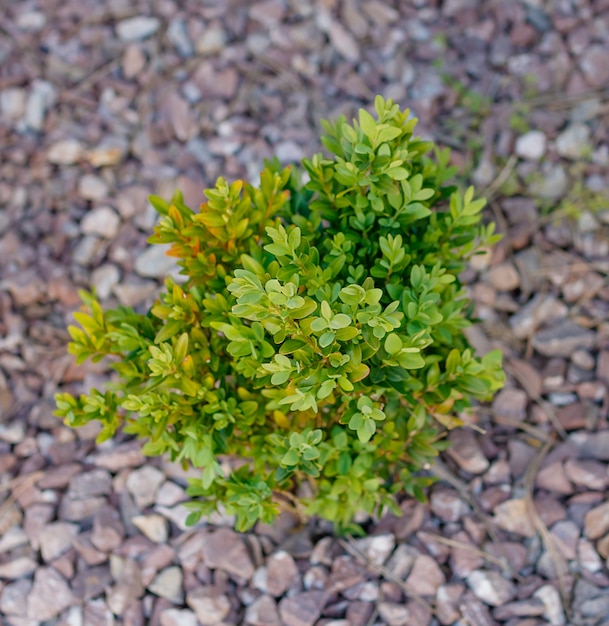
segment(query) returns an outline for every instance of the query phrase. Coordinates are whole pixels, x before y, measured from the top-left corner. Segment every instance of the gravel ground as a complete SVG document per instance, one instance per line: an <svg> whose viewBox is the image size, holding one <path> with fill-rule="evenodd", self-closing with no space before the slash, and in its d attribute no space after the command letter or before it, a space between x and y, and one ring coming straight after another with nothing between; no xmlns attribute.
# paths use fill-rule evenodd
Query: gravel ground
<svg viewBox="0 0 609 626"><path fill-rule="evenodd" d="M609 428L609 260L609 2L605 0L417 0L407 1L355 0L136 0L6 0L0 13L0 613L6 626L62 626L333 625L607 626L609 610ZM427 506L404 500L404 517L369 521L367 538L342 541L317 521L301 529L288 517L243 536L232 532L228 518L186 529L183 502L187 473L161 460L145 461L137 444L122 436L96 447L94 427L72 432L52 416L52 395L59 387L76 392L104 382L106 373L97 365L74 366L65 352L66 326L78 304L78 289L95 286L105 305L149 306L162 276L174 269L166 256L145 244L156 217L145 199L150 192L168 196L179 186L193 207L217 176L255 180L264 158L275 154L286 164L318 151L319 119L370 106L376 92L393 98L419 116L421 134L453 148L453 160L490 200L489 212L505 237L494 253L479 257L465 276L482 323L471 331L471 342L479 349L504 349L509 382L490 407L481 407L472 420L477 429L451 433L453 446L433 470L442 478L431 490Z"/></svg>

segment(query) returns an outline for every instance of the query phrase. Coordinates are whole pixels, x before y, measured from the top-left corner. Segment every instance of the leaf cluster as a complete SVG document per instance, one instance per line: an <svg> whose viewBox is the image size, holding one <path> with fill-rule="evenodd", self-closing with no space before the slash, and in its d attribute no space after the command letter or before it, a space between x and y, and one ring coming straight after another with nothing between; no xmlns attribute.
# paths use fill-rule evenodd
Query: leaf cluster
<svg viewBox="0 0 609 626"><path fill-rule="evenodd" d="M196 212L186 206L179 191L170 202L154 196L151 201L161 216L151 243L170 244L169 254L177 258L185 279L180 285L170 278L152 309L144 314L124 307L104 312L93 296L84 293L85 311L77 313L69 349L79 362L109 356L120 381L76 398L64 392L57 396L57 414L74 427L95 419L102 421L101 439L110 437L118 427L146 440L144 451L201 468L201 477L191 485L191 523L220 506L235 517L240 531L260 520L271 523L282 504L293 502L305 513L320 515L348 530L357 511L379 514L388 509L398 512L395 497L404 491L421 498L429 479L420 472L445 445L444 430L461 425L459 416L475 399L486 400L502 385L501 354L493 352L480 359L473 354L462 332L469 322L470 304L458 278L472 254L496 241L492 225L481 225L483 201L446 184L454 173L447 153L413 135L416 121L391 101L376 97L376 118L361 109L358 120L325 122L322 143L329 153L302 161L309 182L301 186L299 174L272 162L263 170L258 188L241 181L229 184L221 177ZM223 471L222 458L240 459L231 472ZM310 495L293 496L306 483Z"/></svg>

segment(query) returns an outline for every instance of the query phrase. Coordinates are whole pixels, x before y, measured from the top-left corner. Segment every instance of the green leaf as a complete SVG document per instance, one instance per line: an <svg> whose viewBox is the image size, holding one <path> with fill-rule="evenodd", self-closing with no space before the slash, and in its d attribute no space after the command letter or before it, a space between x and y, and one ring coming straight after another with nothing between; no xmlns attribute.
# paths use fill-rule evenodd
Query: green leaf
<svg viewBox="0 0 609 626"><path fill-rule="evenodd" d="M377 130L376 123L373 117L364 109L359 109L359 123L364 133L370 140L370 141L374 142L376 138Z"/></svg>
<svg viewBox="0 0 609 626"><path fill-rule="evenodd" d="M384 347L387 352L392 355L397 353L401 350L403 345L402 341L399 336L395 333L390 333L386 338L384 343Z"/></svg>

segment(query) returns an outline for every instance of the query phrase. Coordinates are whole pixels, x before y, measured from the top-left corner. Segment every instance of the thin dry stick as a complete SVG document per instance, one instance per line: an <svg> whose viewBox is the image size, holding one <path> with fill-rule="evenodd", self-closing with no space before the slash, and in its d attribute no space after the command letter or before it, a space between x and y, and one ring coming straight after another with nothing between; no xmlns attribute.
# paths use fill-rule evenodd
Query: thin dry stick
<svg viewBox="0 0 609 626"><path fill-rule="evenodd" d="M565 579L568 572L564 560L559 553L557 549L554 541L547 527L541 518L535 507L533 497L534 483L540 467L543 461L555 443L555 437L551 436L541 449L537 455L529 465L525 474L524 483L525 495L524 497L527 513L535 529L539 534L543 543L549 552L556 571L561 598L567 617L569 614L569 600L566 588Z"/></svg>
<svg viewBox="0 0 609 626"><path fill-rule="evenodd" d="M490 184L487 188L483 190L481 195L487 199L491 199L502 185L507 181L518 161L518 157L515 155L511 155L502 169L494 180Z"/></svg>
<svg viewBox="0 0 609 626"><path fill-rule="evenodd" d="M382 575L386 579L392 581L402 589L406 595L410 596L415 601L435 615L435 608L425 600L417 593L407 583L396 576L386 567L375 562L370 559L354 545L352 536L347 536L347 540L339 539L339 544L350 554L369 568Z"/></svg>
<svg viewBox="0 0 609 626"><path fill-rule="evenodd" d="M505 564L503 560L485 551L480 549L473 545L465 542L445 537L432 533L427 532L426 535L439 543L475 554L490 562L495 564L502 568L503 568Z"/></svg>

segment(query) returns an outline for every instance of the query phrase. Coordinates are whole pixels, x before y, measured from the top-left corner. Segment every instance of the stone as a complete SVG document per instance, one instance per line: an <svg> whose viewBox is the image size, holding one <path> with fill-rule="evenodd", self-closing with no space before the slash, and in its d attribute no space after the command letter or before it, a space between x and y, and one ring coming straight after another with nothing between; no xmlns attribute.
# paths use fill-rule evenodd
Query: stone
<svg viewBox="0 0 609 626"><path fill-rule="evenodd" d="M520 339L526 339L533 333L539 325L563 319L567 315L568 311L567 307L554 296L550 294L537 294L516 313L510 318L509 323L516 337Z"/></svg>
<svg viewBox="0 0 609 626"><path fill-rule="evenodd" d="M609 65L607 62L607 55L605 46L601 44L592 44L582 55L579 62L580 67L588 84L595 89L604 88L609 82Z"/></svg>
<svg viewBox="0 0 609 626"><path fill-rule="evenodd" d="M480 474L486 471L489 467L489 463L480 446L475 435L471 430L463 429L451 431L449 437L451 444L447 453L459 466L463 470L471 474Z"/></svg>
<svg viewBox="0 0 609 626"><path fill-rule="evenodd" d="M214 569L218 568L223 570L229 574L237 577L241 579L250 579L254 572L254 567L249 553L240 535L233 531L227 528L220 528L220 529L206 536L203 551L203 559L207 567Z"/></svg>
<svg viewBox="0 0 609 626"><path fill-rule="evenodd" d="M486 277L493 287L499 291L512 291L516 289L520 286L520 277L512 262L506 261L490 268L486 276Z"/></svg>
<svg viewBox="0 0 609 626"><path fill-rule="evenodd" d="M132 517L131 521L135 527L143 533L145 537L156 543L164 543L168 540L169 532L167 521L162 515L156 514L152 514L150 515L141 515Z"/></svg>
<svg viewBox="0 0 609 626"><path fill-rule="evenodd" d="M97 235L104 238L111 239L117 235L120 224L120 217L110 206L102 206L87 213L81 222L81 231L86 234L93 235Z"/></svg>
<svg viewBox="0 0 609 626"><path fill-rule="evenodd" d="M572 560L576 558L577 545L580 535L581 530L572 520L565 520L555 523L551 530L551 535L556 546L565 558L565 559Z"/></svg>
<svg viewBox="0 0 609 626"><path fill-rule="evenodd" d="M533 597L541 600L545 607L545 611L542 616L553 626L563 626L566 624L566 620L559 592L553 585L548 584L539 588L533 593Z"/></svg>
<svg viewBox="0 0 609 626"><path fill-rule="evenodd" d="M183 576L181 568L176 566L172 566L165 569L158 573L150 585L148 585L148 590L158 596L166 599L175 604L183 604L184 600L183 591Z"/></svg>
<svg viewBox="0 0 609 626"><path fill-rule="evenodd" d="M532 537L535 533L535 529L530 519L524 499L516 498L502 502L494 508L494 522L501 528L509 532L517 534L526 537Z"/></svg>
<svg viewBox="0 0 609 626"><path fill-rule="evenodd" d="M63 577L53 567L39 567L36 571L34 578L34 583L27 599L27 614L28 618L44 622L53 619L74 602L74 598L69 586Z"/></svg>
<svg viewBox="0 0 609 626"><path fill-rule="evenodd" d="M115 583L106 593L108 607L109 607L114 615L122 616L132 604L144 595L145 588L142 582L141 571L139 564L134 559L117 559L114 556L110 566L114 575ZM119 570L114 573L114 569Z"/></svg>
<svg viewBox="0 0 609 626"><path fill-rule="evenodd" d="M520 421L526 419L526 409L528 402L528 398L527 394L524 390L513 388L504 388L496 395L493 401L492 408L493 412L498 415Z"/></svg>
<svg viewBox="0 0 609 626"><path fill-rule="evenodd" d="M198 626L198 622L195 613L189 610L171 609L166 609L159 614L160 626Z"/></svg>
<svg viewBox="0 0 609 626"><path fill-rule="evenodd" d="M165 481L165 475L158 469L150 465L146 465L133 471L129 475L126 482L127 489L134 499L135 503L138 508L143 509L154 504L158 490Z"/></svg>
<svg viewBox="0 0 609 626"><path fill-rule="evenodd" d="M562 462L555 462L541 469L537 475L535 485L540 488L562 494L569 495L573 492L573 486L569 481L565 472Z"/></svg>
<svg viewBox="0 0 609 626"><path fill-rule="evenodd" d="M59 165L71 165L77 163L81 158L84 152L84 147L78 140L72 139L64 139L52 144L48 151L47 156L48 162Z"/></svg>
<svg viewBox="0 0 609 626"><path fill-rule="evenodd" d="M460 579L464 579L475 570L477 570L482 567L484 563L482 557L477 553L476 548L465 531L460 531L451 538L464 547L452 547L450 560L451 572Z"/></svg>
<svg viewBox="0 0 609 626"><path fill-rule="evenodd" d="M585 328L575 322L566 319L565 321L536 333L533 338L533 346L541 355L550 357L555 356L569 357L573 351L579 348L590 349L594 347L596 342L596 334L592 331Z"/></svg>
<svg viewBox="0 0 609 626"><path fill-rule="evenodd" d="M94 517L93 528L91 536L91 542L94 547L103 552L109 552L118 548L121 544L125 533L123 524L120 519L120 513L115 509L111 507L107 507L97 511Z"/></svg>
<svg viewBox="0 0 609 626"><path fill-rule="evenodd" d="M0 578L4 578L12 580L28 576L37 569L38 565L33 559L24 556L22 557L18 557L10 561L0 564Z"/></svg>
<svg viewBox="0 0 609 626"><path fill-rule="evenodd" d="M499 572L487 570L478 570L471 573L467 578L467 583L470 588L476 597L490 606L501 606L513 599L516 595L516 588L512 582L504 578Z"/></svg>
<svg viewBox="0 0 609 626"><path fill-rule="evenodd" d="M604 490L609 482L609 476L606 465L594 460L589 460L567 459L564 466L566 475L573 484L589 489L596 490Z"/></svg>
<svg viewBox="0 0 609 626"><path fill-rule="evenodd" d="M540 177L532 181L529 185L529 193L533 196L537 196L544 199L551 200L557 200L563 197L567 189L569 182L565 169L559 164L549 164L543 168Z"/></svg>
<svg viewBox="0 0 609 626"><path fill-rule="evenodd" d="M584 520L584 533L587 538L594 540L598 539L609 532L609 502L606 502L593 508L586 513Z"/></svg>
<svg viewBox="0 0 609 626"><path fill-rule="evenodd" d="M154 245L149 247L142 253L138 255L135 261L135 271L142 277L163 278L172 273L176 274L179 270L175 259L166 255L167 246L161 245Z"/></svg>
<svg viewBox="0 0 609 626"><path fill-rule="evenodd" d="M444 574L437 563L435 559L427 555L419 555L415 560L411 571L406 581L407 585L420 595L427 596L431 596L436 594L438 587L446 582Z"/></svg>
<svg viewBox="0 0 609 626"><path fill-rule="evenodd" d="M91 459L95 465L113 472L117 472L123 469L142 466L147 460L143 454L141 448L141 443L137 441L127 443L114 445L109 449L99 450Z"/></svg>
<svg viewBox="0 0 609 626"><path fill-rule="evenodd" d="M357 548L361 551L374 563L378 565L383 565L392 552L395 547L395 537L391 534L383 534L365 538L356 541Z"/></svg>
<svg viewBox="0 0 609 626"><path fill-rule="evenodd" d="M581 123L576 123L569 126L559 134L556 140L556 149L560 156L572 160L580 160L591 152L592 148L590 141L591 134L589 127Z"/></svg>
<svg viewBox="0 0 609 626"><path fill-rule="evenodd" d="M220 593L218 589L214 587L199 587L192 590L187 593L186 602L195 613L198 620L203 626L212 626L221 622L229 613L231 609L231 605L229 600L226 595Z"/></svg>
<svg viewBox="0 0 609 626"><path fill-rule="evenodd" d="M183 18L176 17L171 20L166 33L167 37L172 44L183 58L188 58L194 55L194 47L189 37L186 22Z"/></svg>
<svg viewBox="0 0 609 626"><path fill-rule="evenodd" d="M122 71L125 78L129 80L137 77L144 69L146 65L147 59L145 54L139 45L135 43L131 43L126 48L122 60Z"/></svg>
<svg viewBox="0 0 609 626"><path fill-rule="evenodd" d="M279 597L291 587L298 583L300 576L299 571L293 558L290 554L285 551L281 550L272 554L267 561L266 584L266 592L275 597Z"/></svg>
<svg viewBox="0 0 609 626"><path fill-rule="evenodd" d="M129 147L128 143L123 137L117 136L110 136L104 138L101 143L85 153L85 158L93 167L97 168L115 166L121 163L126 155Z"/></svg>
<svg viewBox="0 0 609 626"><path fill-rule="evenodd" d="M78 474L71 479L68 492L68 496L72 499L76 500L89 498L93 496L108 495L112 489L112 479L108 471L100 469Z"/></svg>
<svg viewBox="0 0 609 626"><path fill-rule="evenodd" d="M78 186L78 191L81 197L86 200L97 201L105 199L108 195L109 191L109 186L103 179L98 176L91 174L86 174L80 178Z"/></svg>
<svg viewBox="0 0 609 626"><path fill-rule="evenodd" d="M143 40L153 35L159 28L161 24L159 18L148 16L136 16L130 18L124 19L117 23L116 30L119 39L125 42L131 42Z"/></svg>
<svg viewBox="0 0 609 626"><path fill-rule="evenodd" d="M40 549L43 560L48 563L59 556L64 552L68 550L71 545L74 538L79 533L79 526L66 522L55 522L45 526L40 533L39 538Z"/></svg>
<svg viewBox="0 0 609 626"><path fill-rule="evenodd" d="M57 98L57 89L51 82L35 79L32 83L27 99L23 119L25 126L31 130L37 132L41 132L44 126L45 116L49 108L53 106Z"/></svg>
<svg viewBox="0 0 609 626"><path fill-rule="evenodd" d="M448 522L455 522L461 519L468 511L468 507L456 491L443 486L439 486L434 488L431 494L430 503L431 510L443 521Z"/></svg>
<svg viewBox="0 0 609 626"><path fill-rule="evenodd" d="M507 620L516 617L524 617L541 616L545 611L545 606L541 600L537 598L532 598L532 599L513 601L499 607L493 611L493 616L498 620Z"/></svg>
<svg viewBox="0 0 609 626"><path fill-rule="evenodd" d="M460 616L458 605L460 599L465 589L464 585L459 583L450 583L452 584L442 585L437 590L435 603L436 613L439 622L444 626L450 625L457 621Z"/></svg>
<svg viewBox="0 0 609 626"><path fill-rule="evenodd" d="M114 626L115 622L114 617L103 599L97 599L95 600L91 600L85 604L82 619L81 626Z"/></svg>
<svg viewBox="0 0 609 626"><path fill-rule="evenodd" d="M282 600L279 605L279 610L282 626L313 626L320 616L325 604L325 593L322 591L308 591Z"/></svg>
<svg viewBox="0 0 609 626"><path fill-rule="evenodd" d="M600 461L609 461L609 430L604 430L593 433L586 433L582 432L572 434L570 438L577 446L580 459L594 459Z"/></svg>
<svg viewBox="0 0 609 626"><path fill-rule="evenodd" d="M73 546L81 559L88 565L98 565L107 561L109 556L105 553L97 549L92 543L90 538L91 533L87 532L81 534L74 539Z"/></svg>
<svg viewBox="0 0 609 626"><path fill-rule="evenodd" d="M212 23L207 27L197 39L195 46L197 53L204 56L212 55L221 52L225 45L227 36L226 33L220 24L216 23Z"/></svg>
<svg viewBox="0 0 609 626"><path fill-rule="evenodd" d="M406 605L400 603L388 602L380 602L378 605L378 611L380 616L383 620L383 622L389 626L407 626L412 623L411 618L411 613Z"/></svg>
<svg viewBox="0 0 609 626"><path fill-rule="evenodd" d="M281 626L278 610L275 600L268 595L263 595L246 608L245 617L245 624L252 626Z"/></svg>
<svg viewBox="0 0 609 626"><path fill-rule="evenodd" d="M543 157L546 151L547 140L545 134L540 131L533 130L521 135L516 141L515 148L515 152L518 156L527 160L537 161Z"/></svg>
<svg viewBox="0 0 609 626"><path fill-rule="evenodd" d="M27 95L25 89L13 87L11 88L0 90L0 112L2 116L11 121L16 121L23 117L25 112L26 100Z"/></svg>
<svg viewBox="0 0 609 626"><path fill-rule="evenodd" d="M27 606L27 598L32 586L32 581L25 579L20 579L13 583L5 585L0 596L0 612L4 615L17 615L21 616L25 615Z"/></svg>
<svg viewBox="0 0 609 626"><path fill-rule="evenodd" d="M332 21L328 30L328 34L332 47L342 56L349 61L356 62L359 60L360 54L359 46L356 40L340 22Z"/></svg>
<svg viewBox="0 0 609 626"><path fill-rule="evenodd" d="M120 282L120 269L115 265L107 263L96 268L91 275L91 283L95 288L97 296L101 300L107 299L112 292L112 289Z"/></svg>

